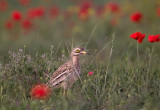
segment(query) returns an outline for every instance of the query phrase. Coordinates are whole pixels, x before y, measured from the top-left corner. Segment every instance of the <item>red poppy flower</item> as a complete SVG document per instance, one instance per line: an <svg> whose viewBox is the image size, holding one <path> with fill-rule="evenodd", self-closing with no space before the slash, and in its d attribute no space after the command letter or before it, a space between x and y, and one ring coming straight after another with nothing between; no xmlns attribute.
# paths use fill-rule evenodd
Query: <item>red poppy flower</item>
<svg viewBox="0 0 160 110"><path fill-rule="evenodd" d="M80 10L78 14L79 18L82 20L84 20L88 18L89 16L89 10L91 6L91 2L83 2L81 6L80 5Z"/></svg>
<svg viewBox="0 0 160 110"><path fill-rule="evenodd" d="M90 75L94 74L93 73L93 71L91 71L87 74Z"/></svg>
<svg viewBox="0 0 160 110"><path fill-rule="evenodd" d="M157 10L157 16L159 16L160 18L160 7L158 7Z"/></svg>
<svg viewBox="0 0 160 110"><path fill-rule="evenodd" d="M45 12L45 8L41 6L36 9L36 13L37 17L41 17L44 16Z"/></svg>
<svg viewBox="0 0 160 110"><path fill-rule="evenodd" d="M32 28L32 22L28 19L26 19L22 21L22 25L23 29L28 29Z"/></svg>
<svg viewBox="0 0 160 110"><path fill-rule="evenodd" d="M110 10L111 12L116 13L120 11L120 7L119 7L118 3L114 2L111 2L107 4L106 7L106 8Z"/></svg>
<svg viewBox="0 0 160 110"><path fill-rule="evenodd" d="M0 0L0 11L5 11L6 10L8 6L7 2L2 0L1 2Z"/></svg>
<svg viewBox="0 0 160 110"><path fill-rule="evenodd" d="M59 15L60 11L59 13L59 8L55 6L51 8L50 12L50 16L51 18L55 18Z"/></svg>
<svg viewBox="0 0 160 110"><path fill-rule="evenodd" d="M36 12L34 8L30 8L27 12L27 17L32 19L35 18L36 18Z"/></svg>
<svg viewBox="0 0 160 110"><path fill-rule="evenodd" d="M140 12L137 12L133 13L130 17L131 21L137 23L141 21L142 17L142 13Z"/></svg>
<svg viewBox="0 0 160 110"><path fill-rule="evenodd" d="M40 84L36 85L32 88L30 94L32 95L30 96L36 99L44 99L48 98L51 92L48 86L46 86L43 84Z"/></svg>
<svg viewBox="0 0 160 110"><path fill-rule="evenodd" d="M19 3L23 6L28 6L30 2L30 0L19 0Z"/></svg>
<svg viewBox="0 0 160 110"><path fill-rule="evenodd" d="M44 16L45 12L45 8L43 7L36 7L38 8L33 8L29 9L27 13L27 17L32 19L36 18L40 18Z"/></svg>
<svg viewBox="0 0 160 110"><path fill-rule="evenodd" d="M87 19L89 15L88 11L84 10L81 10L78 15L81 20L86 20Z"/></svg>
<svg viewBox="0 0 160 110"><path fill-rule="evenodd" d="M9 20L5 22L5 26L7 30L9 30L13 29L14 24L13 21Z"/></svg>
<svg viewBox="0 0 160 110"><path fill-rule="evenodd" d="M143 39L145 38L145 34L141 34L140 32L136 32L132 34L131 33L130 37L136 40L140 43L142 43Z"/></svg>
<svg viewBox="0 0 160 110"><path fill-rule="evenodd" d="M159 42L160 40L160 35L149 35L148 37L148 41L152 43L155 42Z"/></svg>
<svg viewBox="0 0 160 110"><path fill-rule="evenodd" d="M12 19L16 21L20 21L22 19L22 15L20 11L16 10L17 11L13 11L11 15L12 15Z"/></svg>

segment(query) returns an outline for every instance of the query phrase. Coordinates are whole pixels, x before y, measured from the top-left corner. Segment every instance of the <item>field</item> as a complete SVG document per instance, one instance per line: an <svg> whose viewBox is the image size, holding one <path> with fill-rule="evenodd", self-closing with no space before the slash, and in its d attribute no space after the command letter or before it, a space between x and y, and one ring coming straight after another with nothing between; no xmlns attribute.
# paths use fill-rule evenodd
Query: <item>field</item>
<svg viewBox="0 0 160 110"><path fill-rule="evenodd" d="M120 0L113 1L109 0L62 0L64 1L56 0L0 0L0 110L160 110L160 104L160 43L160 0ZM90 55L85 55L81 57L81 74L79 79L71 88L67 90L67 95L63 95L63 89L54 89L46 100L36 99L31 96L31 89L38 84L45 84L50 78L53 72L61 65L70 59L70 53L73 47L77 47L78 46L83 46Z"/></svg>

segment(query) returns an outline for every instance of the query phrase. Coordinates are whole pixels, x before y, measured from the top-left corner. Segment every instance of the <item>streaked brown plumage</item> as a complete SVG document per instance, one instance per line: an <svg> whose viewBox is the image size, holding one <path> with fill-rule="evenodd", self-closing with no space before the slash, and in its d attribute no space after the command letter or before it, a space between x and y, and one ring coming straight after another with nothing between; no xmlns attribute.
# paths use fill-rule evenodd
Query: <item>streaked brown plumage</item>
<svg viewBox="0 0 160 110"><path fill-rule="evenodd" d="M78 78L80 74L81 65L80 64L79 57L83 54L87 54L87 52L83 49L85 48L79 47L75 48L73 48L71 54L71 59L67 62L60 66L53 74L51 78L47 84L47 85L51 87L56 88L62 87L64 90L64 91L68 88L72 87L72 86Z"/></svg>

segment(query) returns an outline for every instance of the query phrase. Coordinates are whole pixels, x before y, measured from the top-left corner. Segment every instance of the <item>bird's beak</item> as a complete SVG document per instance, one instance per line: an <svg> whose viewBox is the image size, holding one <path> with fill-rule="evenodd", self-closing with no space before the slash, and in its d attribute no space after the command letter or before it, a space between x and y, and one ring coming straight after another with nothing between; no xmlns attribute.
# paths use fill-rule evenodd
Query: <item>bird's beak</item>
<svg viewBox="0 0 160 110"><path fill-rule="evenodd" d="M85 51L82 51L79 53L89 55L89 53Z"/></svg>

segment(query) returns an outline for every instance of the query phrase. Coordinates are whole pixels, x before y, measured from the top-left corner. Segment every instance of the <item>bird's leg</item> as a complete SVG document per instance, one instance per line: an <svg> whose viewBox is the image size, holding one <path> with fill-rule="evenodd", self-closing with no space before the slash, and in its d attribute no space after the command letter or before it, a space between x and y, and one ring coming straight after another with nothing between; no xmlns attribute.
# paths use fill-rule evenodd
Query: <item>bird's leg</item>
<svg viewBox="0 0 160 110"><path fill-rule="evenodd" d="M71 96L71 92L70 88L68 89L67 89L66 93L67 91L66 95L67 97Z"/></svg>
<svg viewBox="0 0 160 110"><path fill-rule="evenodd" d="M66 90L64 88L63 93L64 97L66 94Z"/></svg>
<svg viewBox="0 0 160 110"><path fill-rule="evenodd" d="M63 95L66 96L67 84L65 81L63 84Z"/></svg>

